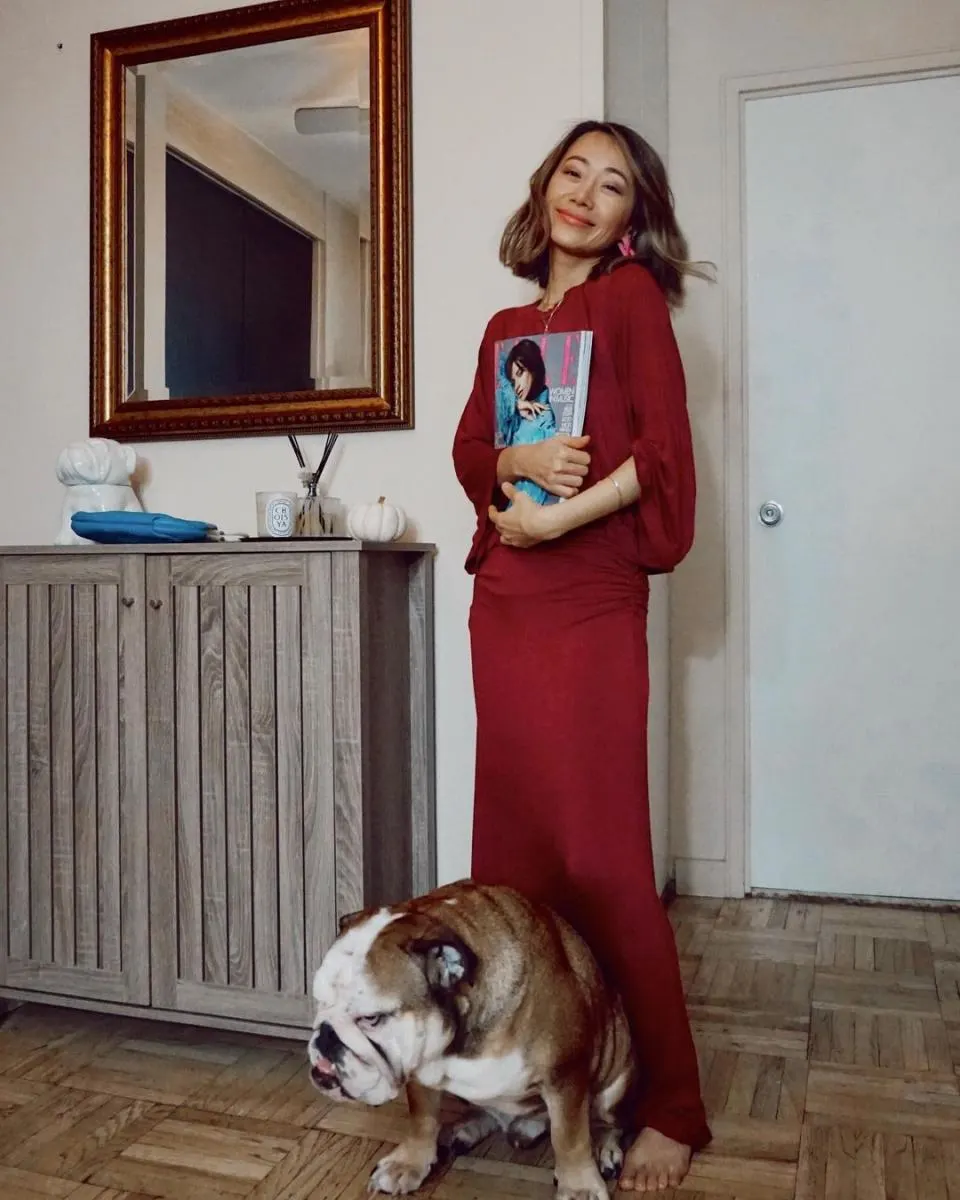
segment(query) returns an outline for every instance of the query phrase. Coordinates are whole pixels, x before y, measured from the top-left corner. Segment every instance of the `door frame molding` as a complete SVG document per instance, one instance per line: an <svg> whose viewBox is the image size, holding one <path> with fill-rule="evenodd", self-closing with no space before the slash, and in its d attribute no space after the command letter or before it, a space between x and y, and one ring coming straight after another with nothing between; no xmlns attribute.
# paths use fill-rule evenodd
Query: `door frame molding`
<svg viewBox="0 0 960 1200"><path fill-rule="evenodd" d="M744 133L745 106L749 100L785 95L960 74L960 49L954 51L902 56L726 78L721 99L722 143L722 215L723 245L719 273L724 293L723 375L725 564L726 611L725 748L725 895L742 896L749 890L749 843L751 829L749 783L749 570L748 533L752 508L748 492L748 425L749 403L747 375L745 238Z"/></svg>

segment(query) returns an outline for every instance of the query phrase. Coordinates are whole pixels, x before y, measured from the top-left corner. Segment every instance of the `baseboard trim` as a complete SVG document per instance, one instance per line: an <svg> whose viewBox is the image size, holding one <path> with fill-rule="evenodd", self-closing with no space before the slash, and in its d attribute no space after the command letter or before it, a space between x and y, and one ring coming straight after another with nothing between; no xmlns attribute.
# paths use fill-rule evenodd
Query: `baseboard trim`
<svg viewBox="0 0 960 1200"><path fill-rule="evenodd" d="M237 1018L221 1018L211 1015L133 1005L46 993L35 994L26 989L4 988L0 990L0 1004L15 1002L14 1009L23 1005L50 1007L62 1010L73 1009L147 1021L192 1025L238 1033L247 1033L302 1045L303 1039L309 1035L309 1028L293 1026L266 1024Z"/></svg>
<svg viewBox="0 0 960 1200"><path fill-rule="evenodd" d="M776 889L751 888L747 893L748 898L782 900L799 903L808 902L823 904L840 904L846 906L899 908L949 914L960 913L960 903L953 901L943 901L884 896L871 896L774 890Z"/></svg>

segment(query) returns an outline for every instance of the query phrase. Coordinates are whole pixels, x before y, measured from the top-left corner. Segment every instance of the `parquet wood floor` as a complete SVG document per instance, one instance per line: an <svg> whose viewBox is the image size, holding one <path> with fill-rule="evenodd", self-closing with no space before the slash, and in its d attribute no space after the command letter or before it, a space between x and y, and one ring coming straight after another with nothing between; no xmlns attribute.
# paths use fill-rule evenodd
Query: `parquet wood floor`
<svg viewBox="0 0 960 1200"><path fill-rule="evenodd" d="M769 900L716 901L681 898L671 908L715 1138L678 1191L659 1194L679 1200L960 1200L960 914ZM304 1047L246 1037L26 1005L0 1025L0 1200L221 1200L360 1200L373 1164L401 1134L405 1120L400 1106L375 1111L327 1103L307 1082ZM418 1194L430 1200L551 1200L550 1149L517 1154L495 1139L438 1172Z"/></svg>

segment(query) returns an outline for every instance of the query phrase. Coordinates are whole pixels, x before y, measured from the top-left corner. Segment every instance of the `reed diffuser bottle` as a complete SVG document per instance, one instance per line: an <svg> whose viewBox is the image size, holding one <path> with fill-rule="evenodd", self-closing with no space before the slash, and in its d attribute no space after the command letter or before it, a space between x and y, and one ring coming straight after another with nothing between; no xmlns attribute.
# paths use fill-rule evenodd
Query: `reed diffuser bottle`
<svg viewBox="0 0 960 1200"><path fill-rule="evenodd" d="M297 439L294 435L287 435L300 467L298 477L305 490L305 495L299 499L295 533L296 537L318 537L332 533L332 514L328 514L318 491L320 480L339 435L335 433L326 436L324 447L317 470L311 470L307 465Z"/></svg>
<svg viewBox="0 0 960 1200"><path fill-rule="evenodd" d="M298 472L301 483L304 487L305 493L299 500L296 527L296 537L316 537L327 533L322 504L313 482L314 472L306 468Z"/></svg>

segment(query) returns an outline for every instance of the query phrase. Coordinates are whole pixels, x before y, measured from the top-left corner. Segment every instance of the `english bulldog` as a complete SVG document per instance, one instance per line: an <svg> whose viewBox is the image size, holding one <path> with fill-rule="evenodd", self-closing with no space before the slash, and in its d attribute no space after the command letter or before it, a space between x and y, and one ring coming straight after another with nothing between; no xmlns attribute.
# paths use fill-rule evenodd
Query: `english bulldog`
<svg viewBox="0 0 960 1200"><path fill-rule="evenodd" d="M472 1105L471 1115L445 1133L445 1144L455 1153L466 1152L499 1127L516 1147L531 1146L549 1131L555 1156L556 1200L607 1200L606 1178L615 1178L623 1161L617 1111L633 1080L634 1066L629 1030L620 999L608 991L586 942L559 916L510 889L460 881L413 900L344 918L340 935L316 972L313 989L318 1011L309 1046L310 1074L314 1085L331 1098L381 1106L406 1092L411 1121L409 1136L374 1167L369 1190L395 1195L418 1190L439 1158L441 1094L456 1096Z"/></svg>

